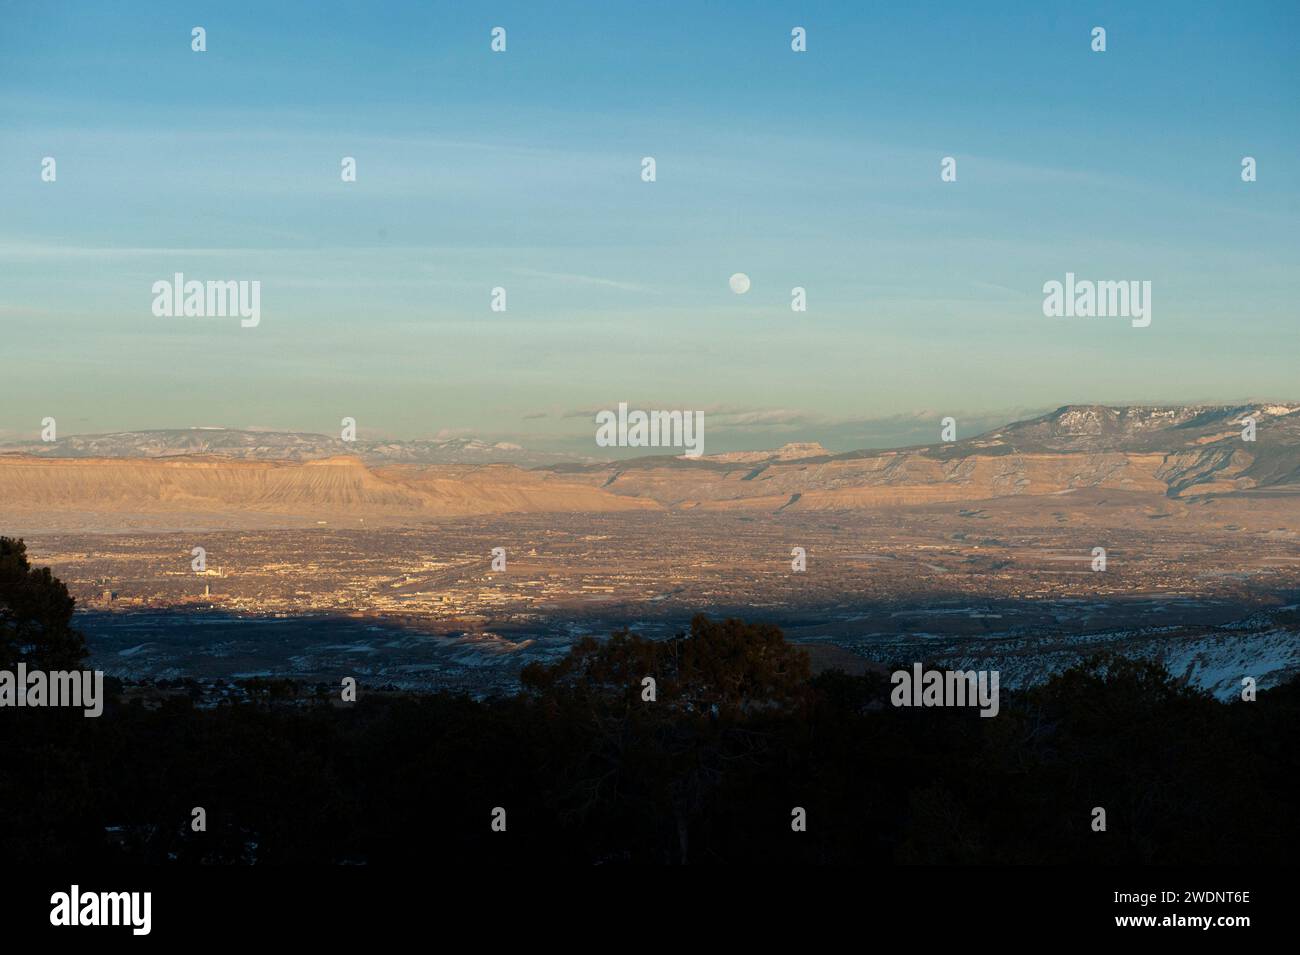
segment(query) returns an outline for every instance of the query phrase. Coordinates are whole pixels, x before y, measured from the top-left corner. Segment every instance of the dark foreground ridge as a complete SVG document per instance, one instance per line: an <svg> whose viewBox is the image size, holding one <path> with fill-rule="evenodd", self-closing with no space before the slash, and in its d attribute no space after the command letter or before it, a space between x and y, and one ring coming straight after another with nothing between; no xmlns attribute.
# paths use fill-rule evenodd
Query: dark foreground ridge
<svg viewBox="0 0 1300 955"><path fill-rule="evenodd" d="M355 704L291 681L249 683L246 701L203 707L187 694L115 691L98 720L69 709L0 709L0 855L16 864L522 862L549 863L1191 863L1288 862L1297 839L1295 726L1300 715L1300 682L1292 681L1249 701L1224 704L1179 683L1155 664L1097 657L1024 694L1003 693L997 717L984 719L974 707L895 708L884 675L850 676L835 670L811 677L807 657L774 627L697 616L687 634L657 642L626 632L582 641L558 664L526 667L520 694L477 701L464 696L359 691ZM30 570L20 546L6 540L0 559L0 644L7 662L76 659L70 600L47 571ZM1106 831L1093 828L1097 807L1106 810ZM797 808L806 816L806 832L791 826ZM199 806L207 818L204 832L191 824Z"/></svg>

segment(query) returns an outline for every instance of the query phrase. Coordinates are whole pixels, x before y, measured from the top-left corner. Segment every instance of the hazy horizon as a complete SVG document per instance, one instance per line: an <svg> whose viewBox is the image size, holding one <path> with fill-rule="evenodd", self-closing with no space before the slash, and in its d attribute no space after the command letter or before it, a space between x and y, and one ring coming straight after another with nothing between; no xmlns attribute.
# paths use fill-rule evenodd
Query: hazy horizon
<svg viewBox="0 0 1300 955"><path fill-rule="evenodd" d="M706 455L775 450L791 444L818 444L833 453L896 449L932 444L941 436L944 415L929 410L885 418L817 422L795 417L781 422L762 420L756 430L746 427L745 415L726 409L707 409L704 419L710 423ZM520 445L513 436L481 435L466 431L403 437L374 429L358 428L356 438L364 445L390 442L399 443L477 441L492 446L507 446L519 452L533 452L557 457L566 455L575 460L609 461L677 454L675 449L645 448L599 448L592 445L589 413L572 412L560 417L576 424L572 434L533 436ZM1237 407L1300 406L1300 402L1273 398L1253 398L1221 402L1107 404L1082 402L1043 408L954 417L957 440L978 437L1012 424L1046 416L1065 407ZM116 429L104 432L58 432L58 440L103 438L115 435L199 431L307 435L337 440L327 429L289 428L262 425L238 426L195 424L175 427ZM38 429L21 436L0 432L0 448L24 448L40 442Z"/></svg>

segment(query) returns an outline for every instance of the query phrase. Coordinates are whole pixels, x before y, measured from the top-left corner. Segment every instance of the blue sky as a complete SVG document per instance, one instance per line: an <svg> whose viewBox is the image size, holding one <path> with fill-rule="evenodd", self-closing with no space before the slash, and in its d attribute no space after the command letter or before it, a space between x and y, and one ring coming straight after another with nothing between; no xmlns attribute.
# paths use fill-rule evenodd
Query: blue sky
<svg viewBox="0 0 1300 955"><path fill-rule="evenodd" d="M0 348L6 371L0 439L34 436L47 414L67 433L204 425L336 431L342 415L357 417L362 435L475 434L533 445L594 447L591 412L618 405L706 410L708 451L809 439L843 448L885 442L927 413L974 423L1071 402L1298 400L1300 6L1293 3L1042 3L979 4L743 3L311 4L0 4ZM1152 281L1153 323L1141 330L1120 319L1044 318L1042 284L1071 271L1084 278ZM180 271L189 278L261 280L262 323L154 317L150 286ZM753 289L739 297L726 284L732 272L748 273ZM958 182L939 182L941 157L957 157ZM357 157L357 182L340 182L340 157ZM508 288L508 312L489 311L493 286ZM507 28L507 53L489 51L491 27ZM789 50L794 25L808 29L808 53ZM791 287L807 288L808 312L790 311ZM656 157L658 182L640 181L641 157ZM1091 52L1090 29L1106 27L1108 52ZM190 51L191 27L207 29L207 53ZM1240 181L1244 155L1258 159L1258 182ZM57 158L57 182L40 181L41 157Z"/></svg>

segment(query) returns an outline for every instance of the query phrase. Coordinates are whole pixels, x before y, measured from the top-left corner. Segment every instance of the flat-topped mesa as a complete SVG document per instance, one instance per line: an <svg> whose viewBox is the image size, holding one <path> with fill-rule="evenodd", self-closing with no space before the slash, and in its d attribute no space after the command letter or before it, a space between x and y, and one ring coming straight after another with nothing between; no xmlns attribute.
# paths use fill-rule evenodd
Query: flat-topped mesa
<svg viewBox="0 0 1300 955"><path fill-rule="evenodd" d="M263 516L279 515L300 520L322 516L400 519L529 511L535 512L630 510L658 507L652 502L625 499L594 488L507 465L479 466L395 466L372 468L353 455L306 461L252 461L208 455L134 459L48 458L9 454L0 456L0 515L17 525L30 526L33 518L58 512L92 515L213 515L255 512Z"/></svg>
<svg viewBox="0 0 1300 955"><path fill-rule="evenodd" d="M723 463L745 463L774 460L792 460L819 457L831 457L834 453L817 442L790 442L775 450L728 452L706 455L705 460Z"/></svg>
<svg viewBox="0 0 1300 955"><path fill-rule="evenodd" d="M502 463L440 464L372 461L345 445L307 459L260 460L215 453L123 457L41 456L16 452L0 453L0 518L13 527L41 526L47 515L85 515L87 525L142 526L156 516L169 525L185 525L184 514L234 520L328 523L519 513L602 512L672 509L782 511L847 510L1051 495L1094 489L1170 498L1243 493L1300 494L1300 409L1277 402L1216 408L1122 408L1071 406L971 438L897 450L833 453L816 443L792 443L774 451L738 452L687 459L666 455L632 458L610 463L528 468Z"/></svg>

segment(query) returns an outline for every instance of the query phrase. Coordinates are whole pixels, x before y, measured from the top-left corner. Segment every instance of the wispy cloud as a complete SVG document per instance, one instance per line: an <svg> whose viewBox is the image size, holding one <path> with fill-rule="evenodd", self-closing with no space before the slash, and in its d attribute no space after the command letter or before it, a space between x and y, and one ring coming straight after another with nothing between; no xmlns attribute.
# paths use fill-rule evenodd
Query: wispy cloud
<svg viewBox="0 0 1300 955"><path fill-rule="evenodd" d="M590 276L572 273L546 271L531 269L512 269L513 274L559 282L571 285L582 285L608 287L626 291L651 292L652 290L642 285L634 283L594 276Z"/></svg>

